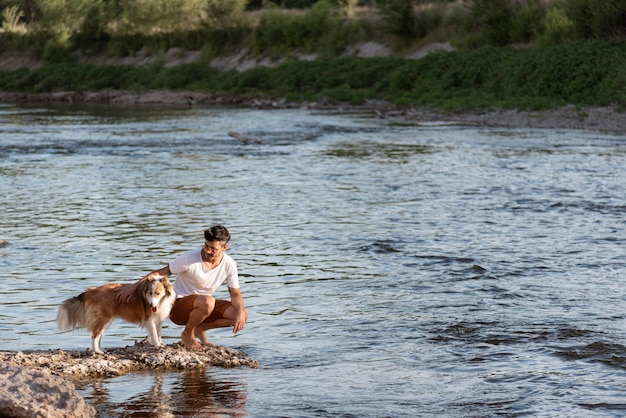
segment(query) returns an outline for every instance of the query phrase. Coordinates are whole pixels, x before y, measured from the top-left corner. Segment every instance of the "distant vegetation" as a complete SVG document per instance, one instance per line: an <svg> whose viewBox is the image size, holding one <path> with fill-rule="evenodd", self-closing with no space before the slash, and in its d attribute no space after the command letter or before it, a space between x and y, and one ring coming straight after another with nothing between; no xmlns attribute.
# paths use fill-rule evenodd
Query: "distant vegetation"
<svg viewBox="0 0 626 418"><path fill-rule="evenodd" d="M0 91L48 92L68 90L93 91L112 89L144 91L159 90L216 92L242 95L283 97L295 101L311 101L324 99L361 104L370 99L379 99L402 105L417 105L442 110L453 110L490 107L529 109L546 109L568 104L609 106L616 103L622 111L626 106L626 44L601 41L589 41L564 45L524 49L490 47L429 55L419 60L396 58L323 58L312 62L300 61L289 62L274 68L257 67L241 73L218 71L198 62L165 69L162 65L144 66L97 66L66 63L50 64L36 70L23 70L0 73Z"/></svg>
<svg viewBox="0 0 626 418"><path fill-rule="evenodd" d="M0 72L0 90L42 92L69 90L129 89L136 90L163 89L281 96L296 100L316 100L322 98L360 103L368 99L382 99L401 104L423 105L443 109L486 107L546 108L568 103L598 105L616 104L626 107L626 0L468 0L464 1L380 0L284 0L276 2L257 0L0 0L1 19L0 52L25 51L46 65L38 69ZM198 62L167 69L162 61L143 67L77 65L79 56L99 54L119 58L145 51L160 55L174 46L182 51L202 51ZM277 68L255 68L242 73L217 71L207 65L214 58L246 49L252 56L287 60ZM395 57L367 58L344 57L346 50L371 40L385 45L394 52ZM400 58L434 42L449 42L457 51L433 54L417 61ZM302 54L316 54L313 63L296 60Z"/></svg>

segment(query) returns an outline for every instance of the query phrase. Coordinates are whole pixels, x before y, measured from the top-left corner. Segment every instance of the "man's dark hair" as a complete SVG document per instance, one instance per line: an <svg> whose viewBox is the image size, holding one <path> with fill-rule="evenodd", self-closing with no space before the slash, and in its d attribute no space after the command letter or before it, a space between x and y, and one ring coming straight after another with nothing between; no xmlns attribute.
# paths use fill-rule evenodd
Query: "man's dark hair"
<svg viewBox="0 0 626 418"><path fill-rule="evenodd" d="M205 240L210 242L217 241L221 242L225 244L230 240L230 234L228 230L222 225L214 225L204 231L204 236Z"/></svg>

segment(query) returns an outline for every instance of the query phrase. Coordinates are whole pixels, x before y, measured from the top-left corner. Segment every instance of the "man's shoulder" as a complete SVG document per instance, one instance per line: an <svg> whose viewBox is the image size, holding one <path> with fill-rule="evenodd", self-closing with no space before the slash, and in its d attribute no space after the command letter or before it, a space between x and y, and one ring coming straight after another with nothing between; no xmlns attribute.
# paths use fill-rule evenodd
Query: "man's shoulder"
<svg viewBox="0 0 626 418"><path fill-rule="evenodd" d="M229 254L225 253L224 254L224 262L229 265L232 266L236 266L236 262L235 261Z"/></svg>
<svg viewBox="0 0 626 418"><path fill-rule="evenodd" d="M200 249L191 249L193 250L188 250L180 254L176 257L176 260L181 261L188 263L199 261L201 261Z"/></svg>

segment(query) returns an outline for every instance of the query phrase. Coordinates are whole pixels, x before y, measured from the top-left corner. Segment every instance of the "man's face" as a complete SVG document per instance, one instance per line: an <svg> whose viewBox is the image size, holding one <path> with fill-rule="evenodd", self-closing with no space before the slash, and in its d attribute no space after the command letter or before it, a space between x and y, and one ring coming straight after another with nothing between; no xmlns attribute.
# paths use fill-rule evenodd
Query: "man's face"
<svg viewBox="0 0 626 418"><path fill-rule="evenodd" d="M222 243L218 241L209 241L205 240L204 246L202 247L202 251L206 259L212 262L219 260L226 249L227 245Z"/></svg>

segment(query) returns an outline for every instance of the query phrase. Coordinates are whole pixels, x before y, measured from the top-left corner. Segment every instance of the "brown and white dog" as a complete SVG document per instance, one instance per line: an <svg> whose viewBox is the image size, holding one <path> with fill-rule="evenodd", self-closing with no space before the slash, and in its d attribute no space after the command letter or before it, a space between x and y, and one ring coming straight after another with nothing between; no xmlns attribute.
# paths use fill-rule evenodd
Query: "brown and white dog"
<svg viewBox="0 0 626 418"><path fill-rule="evenodd" d="M120 318L128 322L135 323L146 328L149 334L148 341L156 347L164 346L160 336L163 322L169 315L176 297L174 290L167 277L155 274L140 282L132 300L127 303L116 301L117 289L127 285L117 284L108 284L98 287L91 287L79 295L64 301L57 312L57 325L62 332L79 328L86 328L91 333L92 341L92 350L96 353L103 353L100 346L101 337L114 318Z"/></svg>

